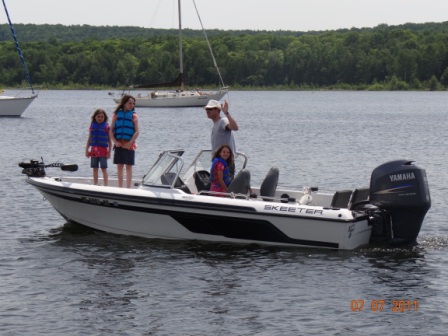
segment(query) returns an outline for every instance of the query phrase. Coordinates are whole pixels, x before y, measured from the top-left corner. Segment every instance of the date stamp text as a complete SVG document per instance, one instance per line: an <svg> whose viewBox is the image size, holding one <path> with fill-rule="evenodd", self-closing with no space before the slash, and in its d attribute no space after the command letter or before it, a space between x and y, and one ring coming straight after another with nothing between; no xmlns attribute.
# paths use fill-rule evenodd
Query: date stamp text
<svg viewBox="0 0 448 336"><path fill-rule="evenodd" d="M363 300L352 300L350 305L351 311L355 312L368 311L378 312L387 311L399 313L410 312L417 312L419 307L418 300L369 300L371 301Z"/></svg>

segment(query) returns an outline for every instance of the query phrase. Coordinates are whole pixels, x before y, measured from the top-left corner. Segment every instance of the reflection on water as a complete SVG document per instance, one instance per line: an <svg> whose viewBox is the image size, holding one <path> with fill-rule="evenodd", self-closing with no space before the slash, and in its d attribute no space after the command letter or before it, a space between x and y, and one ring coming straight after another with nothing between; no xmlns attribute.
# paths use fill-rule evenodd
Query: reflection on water
<svg viewBox="0 0 448 336"><path fill-rule="evenodd" d="M194 254L198 257L226 258L233 260L240 255L244 257L249 257L252 253L257 256L262 255L270 256L274 258L280 256L289 256L318 255L323 258L327 256L350 257L354 255L360 255L376 257L385 255L392 256L398 261L413 258L423 257L424 253L435 250L448 250L448 235L430 236L424 236L418 239L418 245L407 247L364 247L354 251L340 251L308 248L268 246L253 244L234 244L210 242L187 241L177 241L158 239L149 239L111 234L103 232L72 222L67 222L61 226L50 229L48 234L40 236L39 239L50 240L57 244L64 245L92 244L109 250L115 247L127 246L131 248L144 249L162 249L182 253L188 252ZM111 241L115 242L112 246Z"/></svg>

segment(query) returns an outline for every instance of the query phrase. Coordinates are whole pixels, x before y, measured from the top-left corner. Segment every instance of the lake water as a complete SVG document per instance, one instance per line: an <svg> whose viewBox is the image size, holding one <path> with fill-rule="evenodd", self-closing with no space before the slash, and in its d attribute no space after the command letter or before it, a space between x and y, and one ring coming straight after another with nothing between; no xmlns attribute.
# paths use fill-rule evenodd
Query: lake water
<svg viewBox="0 0 448 336"><path fill-rule="evenodd" d="M448 92L229 92L230 111L239 124L240 130L236 133L238 150L248 154L253 185L259 184L272 165L280 168L280 184L286 186L316 186L325 191L368 186L371 171L381 163L396 159L414 160L417 166L426 169L432 200L432 207L425 218L417 247L412 249L338 251L150 240L106 234L68 223L25 181L17 162L43 157L46 163L59 162L80 164L78 175L90 175L89 160L83 156L90 118L96 108L104 108L110 116L115 106L106 91L42 91L21 118L3 118L0 125L5 143L0 148L4 168L0 178L3 194L0 210L0 335L350 335L446 335L448 298L448 228L445 209L448 186L447 160ZM186 158L192 158L200 148L209 148L211 124L202 108L138 109L141 133L138 143L134 176L143 176L163 148L186 148ZM110 173L115 174L115 167L110 163Z"/></svg>

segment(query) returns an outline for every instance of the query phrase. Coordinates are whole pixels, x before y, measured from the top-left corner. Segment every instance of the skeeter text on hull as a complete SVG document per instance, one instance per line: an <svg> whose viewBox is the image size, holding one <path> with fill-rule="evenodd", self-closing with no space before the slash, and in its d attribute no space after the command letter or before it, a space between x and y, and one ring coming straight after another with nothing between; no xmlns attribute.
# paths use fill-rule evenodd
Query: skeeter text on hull
<svg viewBox="0 0 448 336"><path fill-rule="evenodd" d="M247 157L239 152L237 167L242 167L231 184L226 194L213 195L208 191L211 151L201 151L188 167L184 167L183 150L168 150L162 152L147 174L130 189L116 187L117 182L110 178L108 186L92 185L92 178L60 175L47 176L46 169L59 166L64 172L78 170L76 165L53 164L45 165L42 161L32 160L18 164L28 177L26 181L37 189L66 220L107 232L148 238L226 242L342 249L348 250L368 245L402 246L415 244L426 213L432 205L425 171L407 160L396 160L382 164L373 170L368 187L325 193L314 187L306 187L296 190L283 188L278 185L279 168L271 167L259 188L251 186Z"/></svg>

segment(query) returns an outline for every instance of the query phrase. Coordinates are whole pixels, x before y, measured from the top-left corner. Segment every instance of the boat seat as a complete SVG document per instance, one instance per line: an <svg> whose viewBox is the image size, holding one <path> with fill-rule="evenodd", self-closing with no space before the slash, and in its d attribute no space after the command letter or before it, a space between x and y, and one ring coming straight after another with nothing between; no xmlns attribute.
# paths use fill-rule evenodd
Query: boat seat
<svg viewBox="0 0 448 336"><path fill-rule="evenodd" d="M163 174L161 177L161 181L163 185L173 185L174 179L176 178L176 174L171 172L170 172ZM174 187L179 187L183 184L182 183L178 177L175 182Z"/></svg>
<svg viewBox="0 0 448 336"><path fill-rule="evenodd" d="M227 190L228 193L231 193L247 195L249 193L250 187L250 174L249 170L245 169L242 169L235 177L228 187Z"/></svg>
<svg viewBox="0 0 448 336"><path fill-rule="evenodd" d="M342 190L340 191L336 191L334 195L331 203L331 207L336 208L348 208L353 191L351 190Z"/></svg>
<svg viewBox="0 0 448 336"><path fill-rule="evenodd" d="M161 176L161 180L162 184L172 186L173 184L174 179L176 178L176 174L172 172L167 172L169 173L166 173ZM182 190L187 193L191 193L191 192L188 187L183 183L181 179L177 176L177 178L175 182L174 183L174 188Z"/></svg>
<svg viewBox="0 0 448 336"><path fill-rule="evenodd" d="M272 167L267 174L260 187L260 196L265 200L272 200L272 198L274 198L276 190L278 184L279 174L279 169L276 167Z"/></svg>
<svg viewBox="0 0 448 336"><path fill-rule="evenodd" d="M360 188L354 190L351 197L348 208L352 210L358 206L362 204L368 203L369 198L370 194L370 189L368 188Z"/></svg>
<svg viewBox="0 0 448 336"><path fill-rule="evenodd" d="M210 190L210 174L208 171L204 170L199 170L201 171L197 171L193 174L196 187L197 187L198 192L206 190Z"/></svg>

